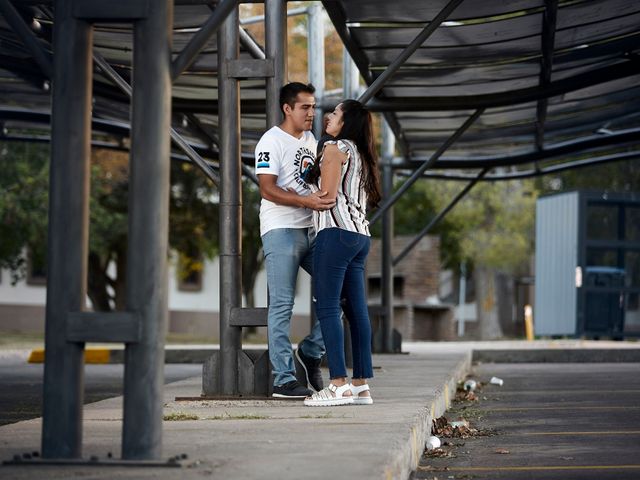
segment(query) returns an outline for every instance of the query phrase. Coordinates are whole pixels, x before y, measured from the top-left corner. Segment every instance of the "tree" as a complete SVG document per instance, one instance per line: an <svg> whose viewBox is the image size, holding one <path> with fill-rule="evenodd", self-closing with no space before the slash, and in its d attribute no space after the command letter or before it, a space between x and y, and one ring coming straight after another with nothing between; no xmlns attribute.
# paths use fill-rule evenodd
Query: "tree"
<svg viewBox="0 0 640 480"><path fill-rule="evenodd" d="M92 153L91 172L90 225L87 292L95 310L106 311L124 308L126 285L127 227L128 154L111 150L93 149ZM46 252L46 237L48 217L48 167L49 145L28 143L0 143L0 167L3 171L0 181L0 236L0 265L10 270L14 283L27 275L27 252ZM169 240L172 248L178 252L177 271L185 276L202 268L202 258L211 258L218 253L218 192L214 185L190 164L173 162L171 167L170 224Z"/></svg>
<svg viewBox="0 0 640 480"><path fill-rule="evenodd" d="M441 258L445 266L456 270L460 262L464 261L475 269L474 276L479 325L483 339L500 337L508 321L498 317L498 304L500 300L510 302L508 288L503 289L502 295L497 292L498 285L505 285L504 276L511 276L526 270L533 248L534 211L536 192L531 181L513 181L507 182L483 183L475 186L430 232L441 236ZM398 201L394 209L395 234L416 234L465 187L462 183L437 180L421 180L412 186Z"/></svg>
<svg viewBox="0 0 640 480"><path fill-rule="evenodd" d="M46 249L47 217L48 209L48 162L49 150L48 145L24 143L0 142L0 201L0 267L10 269L13 283L26 276L27 260L28 251L40 256L44 261Z"/></svg>

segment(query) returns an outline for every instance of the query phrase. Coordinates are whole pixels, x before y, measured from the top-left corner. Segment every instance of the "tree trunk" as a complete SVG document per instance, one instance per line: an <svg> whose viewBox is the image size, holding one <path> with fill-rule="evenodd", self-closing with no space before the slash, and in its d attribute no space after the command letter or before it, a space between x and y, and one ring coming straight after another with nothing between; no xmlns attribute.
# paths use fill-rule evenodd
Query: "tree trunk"
<svg viewBox="0 0 640 480"><path fill-rule="evenodd" d="M516 334L516 317L514 308L515 302L514 276L503 272L498 272L495 277L496 288L497 308L498 319L504 336L514 337Z"/></svg>
<svg viewBox="0 0 640 480"><path fill-rule="evenodd" d="M116 277L114 280L115 304L117 310L125 311L126 307L126 274L127 256L126 239L124 239L123 244L116 249Z"/></svg>
<svg viewBox="0 0 640 480"><path fill-rule="evenodd" d="M480 340L491 340L499 338L503 335L498 316L498 312L496 298L496 285L495 278L497 272L489 267L483 266L476 266L474 277L475 286L477 315Z"/></svg>
<svg viewBox="0 0 640 480"><path fill-rule="evenodd" d="M107 289L109 282L107 276L106 267L98 254L94 252L90 252L88 262L88 286L87 293L92 303L94 311L111 311L110 296Z"/></svg>

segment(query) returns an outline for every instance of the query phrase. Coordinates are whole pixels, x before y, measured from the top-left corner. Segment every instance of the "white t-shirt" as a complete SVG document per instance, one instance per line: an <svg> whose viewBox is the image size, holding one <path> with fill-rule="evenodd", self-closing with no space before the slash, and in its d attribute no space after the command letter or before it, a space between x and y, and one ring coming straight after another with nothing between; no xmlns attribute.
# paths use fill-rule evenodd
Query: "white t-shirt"
<svg viewBox="0 0 640 480"><path fill-rule="evenodd" d="M292 188L300 195L306 195L310 194L310 188L301 177L305 171L315 163L315 157L317 142L311 131L305 131L300 139L296 138L284 131L279 126L274 126L264 134L258 143L255 150L255 170L257 175L264 174L277 175L276 185L285 190ZM261 202L260 215L260 224L261 236L274 228L307 228L312 226L312 210L299 207L280 205L263 198Z"/></svg>

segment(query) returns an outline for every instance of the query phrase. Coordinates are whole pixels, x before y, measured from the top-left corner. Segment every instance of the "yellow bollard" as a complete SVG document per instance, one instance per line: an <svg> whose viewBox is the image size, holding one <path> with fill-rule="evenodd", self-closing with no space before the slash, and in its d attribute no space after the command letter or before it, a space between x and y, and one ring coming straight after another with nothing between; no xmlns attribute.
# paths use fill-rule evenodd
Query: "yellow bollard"
<svg viewBox="0 0 640 480"><path fill-rule="evenodd" d="M525 331L526 339L531 342L534 338L533 320L532 309L531 305L525 305L524 310Z"/></svg>

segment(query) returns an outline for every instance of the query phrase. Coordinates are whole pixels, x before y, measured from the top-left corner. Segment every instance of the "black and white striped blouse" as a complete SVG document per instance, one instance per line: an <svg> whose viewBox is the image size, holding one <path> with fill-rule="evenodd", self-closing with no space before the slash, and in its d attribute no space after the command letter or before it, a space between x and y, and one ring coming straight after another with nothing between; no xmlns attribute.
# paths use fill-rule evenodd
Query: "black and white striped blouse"
<svg viewBox="0 0 640 480"><path fill-rule="evenodd" d="M340 151L348 155L341 169L341 180L338 187L336 205L329 210L313 212L313 222L317 233L326 228L338 228L370 236L368 219L366 219L367 195L361 184L363 169L362 161L356 146L351 140L327 140L324 145L335 144ZM319 188L312 186L313 191L321 190L321 183Z"/></svg>

